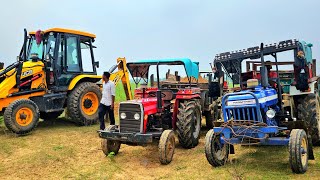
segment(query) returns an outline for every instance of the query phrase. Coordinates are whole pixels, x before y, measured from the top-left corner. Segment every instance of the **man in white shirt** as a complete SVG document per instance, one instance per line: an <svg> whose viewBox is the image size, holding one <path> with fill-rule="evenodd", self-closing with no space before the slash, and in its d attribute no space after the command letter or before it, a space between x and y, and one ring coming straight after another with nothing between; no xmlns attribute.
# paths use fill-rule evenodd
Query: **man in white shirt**
<svg viewBox="0 0 320 180"><path fill-rule="evenodd" d="M100 102L99 109L99 113L100 129L103 130L105 129L105 125L104 116L108 113L110 121L110 125L115 125L114 110L115 90L115 86L113 82L109 80L110 76L110 73L108 72L104 72L103 75L103 83L102 98Z"/></svg>

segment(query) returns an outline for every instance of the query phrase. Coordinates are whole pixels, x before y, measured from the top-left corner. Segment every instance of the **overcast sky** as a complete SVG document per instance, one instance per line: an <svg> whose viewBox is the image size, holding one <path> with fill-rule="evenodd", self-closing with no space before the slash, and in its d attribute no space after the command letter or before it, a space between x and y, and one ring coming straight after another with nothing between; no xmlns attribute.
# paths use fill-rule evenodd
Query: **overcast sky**
<svg viewBox="0 0 320 180"><path fill-rule="evenodd" d="M95 54L96 59L100 61L100 67L99 72L109 69L119 56L125 57L130 61L145 59L187 57L200 62L200 70L209 70L209 64L217 53L241 49L258 45L262 42L271 43L294 38L313 43L313 57L320 60L319 46L320 36L319 10L320 0L269 0L265 1L249 0L226 0L222 1L206 0L134 0L95 1L91 0L11 0L1 2L0 19L1 25L0 36L1 40L0 49L0 60L6 64L14 62L21 48L23 40L23 27L33 31L39 29L43 30L53 27L62 27L86 31L97 34ZM291 60L289 56L283 60Z"/></svg>

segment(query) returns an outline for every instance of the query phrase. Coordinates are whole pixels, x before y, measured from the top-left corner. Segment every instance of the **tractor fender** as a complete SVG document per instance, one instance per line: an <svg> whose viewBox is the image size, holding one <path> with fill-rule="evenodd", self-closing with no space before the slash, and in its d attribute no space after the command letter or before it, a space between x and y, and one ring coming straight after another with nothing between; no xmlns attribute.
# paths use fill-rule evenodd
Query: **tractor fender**
<svg viewBox="0 0 320 180"><path fill-rule="evenodd" d="M80 82L91 82L95 83L101 80L102 78L102 76L98 75L79 75L74 78L73 79L70 83L68 89L69 90L73 90L76 85Z"/></svg>

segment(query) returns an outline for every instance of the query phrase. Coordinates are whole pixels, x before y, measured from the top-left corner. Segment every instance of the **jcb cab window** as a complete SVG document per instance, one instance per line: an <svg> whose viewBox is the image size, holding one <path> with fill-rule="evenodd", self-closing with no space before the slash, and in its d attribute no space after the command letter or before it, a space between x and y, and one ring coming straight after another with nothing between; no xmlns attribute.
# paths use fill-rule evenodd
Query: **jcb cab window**
<svg viewBox="0 0 320 180"><path fill-rule="evenodd" d="M67 49L67 59L66 57L67 63L67 71L72 72L80 72L80 67L78 54L77 45L77 38L75 37L69 37L66 39Z"/></svg>

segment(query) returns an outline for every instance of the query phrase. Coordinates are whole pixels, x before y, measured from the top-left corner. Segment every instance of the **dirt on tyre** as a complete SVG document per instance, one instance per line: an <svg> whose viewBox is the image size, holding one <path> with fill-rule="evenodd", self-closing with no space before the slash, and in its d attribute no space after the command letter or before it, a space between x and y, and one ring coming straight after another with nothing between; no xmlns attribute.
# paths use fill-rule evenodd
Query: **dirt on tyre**
<svg viewBox="0 0 320 180"><path fill-rule="evenodd" d="M69 95L68 98L67 107L68 117L73 121L80 125L90 125L95 124L98 120L98 109L102 94L100 90L99 86L94 83L88 82L83 82L76 86Z"/></svg>
<svg viewBox="0 0 320 180"><path fill-rule="evenodd" d="M319 102L320 104L320 99L318 94L308 94L306 97L300 100L300 103L297 108L298 108L298 118L305 121L306 122L309 133L311 136L313 145L319 145L320 141L319 135L320 129L320 107Z"/></svg>
<svg viewBox="0 0 320 180"><path fill-rule="evenodd" d="M43 112L40 112L40 118L44 120L53 120L58 118L63 112L64 111L58 111L56 112L51 112L47 113Z"/></svg>
<svg viewBox="0 0 320 180"><path fill-rule="evenodd" d="M185 101L181 103L178 109L177 120L176 124L177 128L177 132L179 141L183 148L192 148L198 145L199 141L201 124L201 112L199 104L196 101L192 100L190 101Z"/></svg>
<svg viewBox="0 0 320 180"><path fill-rule="evenodd" d="M229 145L227 144L221 144L220 140L220 136L215 134L213 130L209 130L206 135L205 140L205 151L206 157L208 161L211 165L215 167L224 165L227 162L229 153Z"/></svg>
<svg viewBox="0 0 320 180"><path fill-rule="evenodd" d="M109 153L113 152L115 155L118 154L121 144L121 142L120 141L116 141L112 140L102 139L101 143L101 147L104 154L107 156L109 155ZM111 125L106 128L106 131L111 131L116 129L116 126L115 125Z"/></svg>
<svg viewBox="0 0 320 180"><path fill-rule="evenodd" d="M39 120L39 110L37 106L33 101L26 99L20 99L13 102L5 109L4 114L4 121L7 128L11 131L17 134L21 135L26 134L30 132L35 129L38 124Z"/></svg>
<svg viewBox="0 0 320 180"><path fill-rule="evenodd" d="M170 130L165 130L162 134L160 138L159 145L158 144L159 154L159 159L161 163L162 164L166 165L170 163L172 161L175 149L175 142L174 131Z"/></svg>
<svg viewBox="0 0 320 180"><path fill-rule="evenodd" d="M293 172L299 174L304 173L307 171L308 165L308 141L306 132L302 129L293 129L290 134L289 145L289 160L290 166Z"/></svg>

